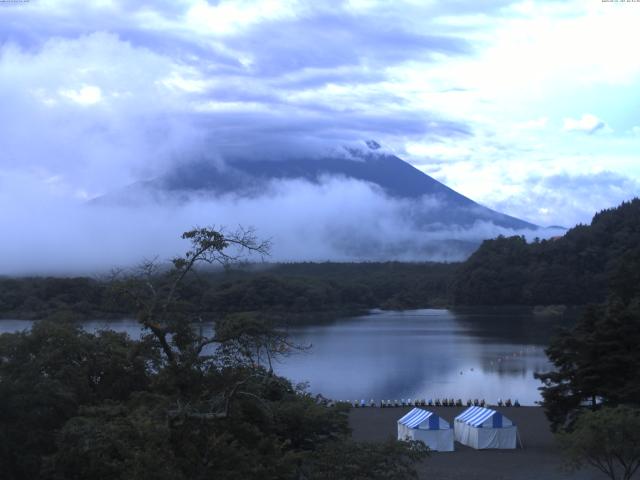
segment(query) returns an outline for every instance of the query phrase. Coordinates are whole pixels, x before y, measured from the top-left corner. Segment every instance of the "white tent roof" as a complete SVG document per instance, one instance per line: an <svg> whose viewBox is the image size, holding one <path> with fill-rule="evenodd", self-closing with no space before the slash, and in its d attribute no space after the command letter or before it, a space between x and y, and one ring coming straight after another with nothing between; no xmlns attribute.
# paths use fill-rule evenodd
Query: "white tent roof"
<svg viewBox="0 0 640 480"><path fill-rule="evenodd" d="M409 412L398 420L398 423L404 425L409 428L418 428L434 430L445 429L449 429L451 428L449 424L434 413L430 411L418 408L414 408Z"/></svg>

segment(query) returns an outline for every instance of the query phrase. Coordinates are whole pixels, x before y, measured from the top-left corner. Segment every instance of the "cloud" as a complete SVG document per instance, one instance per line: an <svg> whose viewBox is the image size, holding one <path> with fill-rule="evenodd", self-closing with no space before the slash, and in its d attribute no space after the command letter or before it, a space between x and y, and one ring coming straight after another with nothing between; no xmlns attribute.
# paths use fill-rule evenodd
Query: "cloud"
<svg viewBox="0 0 640 480"><path fill-rule="evenodd" d="M632 178L609 171L603 171L591 174L585 174L561 173L548 176L532 175L523 182L526 195L510 195L495 203L495 208L510 208L526 214L526 218L540 225L559 225L567 227L571 227L579 223L589 223L594 214L602 209L614 207L637 196L640 191L640 182Z"/></svg>
<svg viewBox="0 0 640 480"><path fill-rule="evenodd" d="M55 38L47 41L37 50L27 50L13 44L6 44L0 48L0 99L3 106L0 115L3 128L1 169L19 169L25 172L38 170L62 177L76 189L82 189L97 194L162 170L176 154L185 155L194 149L201 149L201 131L190 121L182 121L185 112L182 103L187 101L187 95L161 83L175 73L190 74L170 59L123 41L113 34L97 33L70 40Z"/></svg>
<svg viewBox="0 0 640 480"><path fill-rule="evenodd" d="M451 261L464 259L481 239L499 235L526 234L533 238L538 232L515 232L484 221L465 227L415 222L417 218L440 217L442 210L448 208L437 199L426 197L418 201L389 198L376 185L339 177L327 177L318 183L296 180L273 181L267 188L253 196L222 195L218 197L202 194L171 196L139 197L135 204L119 205L74 202L55 194L57 180L6 174L0 176L0 202L13 202L14 208L0 210L0 226L4 234L0 237L0 274L54 273L58 274L101 273L117 266L130 266L146 258L167 259L182 252L185 246L179 238L180 234L196 225L226 226L232 229L238 225L254 227L261 238L271 238L274 246L270 261L291 261L440 260Z"/></svg>
<svg viewBox="0 0 640 480"><path fill-rule="evenodd" d="M198 159L214 159L226 153L273 160L280 155L302 155L368 138L383 141L393 137L456 138L472 134L467 124L430 112L398 108L395 97L374 84L369 89L349 77L354 70L374 68L359 65L364 57L384 65L392 57L380 57L406 43L409 56L411 41L425 58L434 52L458 54L464 49L458 40L406 33L390 27L378 34L370 21L359 28L354 19L329 18L326 25L315 17L306 24L291 24L281 34L276 31L285 18L250 28L252 34L233 33L225 58L214 51L203 61L184 60L189 54L171 55L149 37L142 43L138 35L148 31L139 25L134 34L127 30L116 33L97 32L74 36L69 33L36 41L17 36L0 47L0 93L3 103L0 120L7 127L1 144L4 154L0 168L36 169L62 178L73 196L96 196L138 180L153 177L173 163ZM331 42L322 47L326 60L306 51L303 42L315 42L304 31L323 32ZM249 49L255 57L251 66L228 63L228 54ZM111 22L120 9L106 10L103 21L95 16L96 11L78 7L93 22ZM348 53L336 38L343 37L360 45L361 53ZM375 46L377 34L380 44L393 41L389 36L399 35L395 45ZM201 60L198 41L190 53ZM168 32L179 37L176 26L172 23ZM267 46L268 41L275 41L281 35L282 44ZM304 40L290 41L297 31ZM265 40L255 45L255 38L265 36ZM44 14L35 8L35 19ZM334 62L345 65L336 70Z"/></svg>
<svg viewBox="0 0 640 480"><path fill-rule="evenodd" d="M539 118L522 122L516 125L516 129L517 128L524 130L529 130L542 129L547 127L549 121L548 117L539 117Z"/></svg>
<svg viewBox="0 0 640 480"><path fill-rule="evenodd" d="M94 2L39 0L0 9L0 123L0 183L22 185L27 197L12 192L35 212L52 210L51 218L61 218L60 226L83 236L82 223L110 238L80 205L85 200L155 176L176 164L200 160L219 163L230 155L268 161L291 155L309 155L372 138L469 197L528 220L565 224L590 218L593 212L632 192L639 175L636 139L627 133L634 127L624 107L640 85L640 62L635 54L639 9L615 9L599 3L540 1L437 2L356 0L331 2L252 0L208 2L201 0L123 2ZM134 214L125 211L97 216L130 232L145 219L165 218L160 211L150 210ZM572 181L601 171L605 166L629 182L601 179L595 196ZM173 212L195 222L216 207L202 201L189 210L176 206ZM285 200L296 203L293 186L288 194L262 200L273 209L286 209ZM304 200L337 207L299 185ZM401 224L392 231L407 232L406 242L420 233ZM392 203L393 218L401 218L408 205ZM596 115L574 116L583 111L596 112L617 128L615 133ZM172 232L158 230L157 238L172 235L183 226L167 222ZM569 182L573 190L544 183L546 178ZM377 207L382 213L381 197L363 195ZM222 204L234 214L239 203L228 199ZM50 235L64 236L44 217ZM17 206L14 221L31 214ZM561 191L575 199L562 206ZM337 185L325 192L341 196ZM342 235L344 245L357 231ZM262 217L269 218L276 214L263 210ZM589 135L566 135L566 130Z"/></svg>
<svg viewBox="0 0 640 480"><path fill-rule="evenodd" d="M102 101L102 92L99 87L90 85L83 85L82 87L76 90L70 89L63 89L59 91L59 95L67 98L81 105L93 105Z"/></svg>
<svg viewBox="0 0 640 480"><path fill-rule="evenodd" d="M606 126L605 122L594 115L590 114L583 114L581 118L577 119L567 118L564 119L563 130L569 132L574 131L588 134L592 134L605 128Z"/></svg>
<svg viewBox="0 0 640 480"><path fill-rule="evenodd" d="M204 1L195 1L188 9L185 14L185 21L192 29L203 34L211 32L224 36L236 34L240 31L257 23L285 19L295 15L296 2L287 0L258 2L241 0L236 2L222 1L214 5Z"/></svg>

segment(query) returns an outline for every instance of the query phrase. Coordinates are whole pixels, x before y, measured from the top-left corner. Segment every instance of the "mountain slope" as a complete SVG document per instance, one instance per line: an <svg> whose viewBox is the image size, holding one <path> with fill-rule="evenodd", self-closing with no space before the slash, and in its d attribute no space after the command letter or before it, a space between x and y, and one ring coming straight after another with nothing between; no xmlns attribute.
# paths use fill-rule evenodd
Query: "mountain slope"
<svg viewBox="0 0 640 480"><path fill-rule="evenodd" d="M470 227L478 222L487 222L506 229L523 230L538 229L536 225L492 210L480 205L427 175L396 156L378 150L378 144L369 141L367 150L348 148L346 156L326 156L319 158L293 158L273 160L232 159L223 166L204 162L195 162L178 166L161 177L129 187L129 192L142 189L153 192L169 192L179 195L187 195L191 193L218 195L231 193L242 196L257 196L263 193L273 180L303 180L318 184L330 177L353 179L371 184L392 198L410 200L417 208L410 213L412 222L421 228L431 230L444 226ZM419 201L427 197L431 202L429 208L422 208ZM126 192L120 192L120 197L126 197Z"/></svg>
<svg viewBox="0 0 640 480"><path fill-rule="evenodd" d="M184 229L184 225L215 221L223 225L250 225L274 242L273 261L383 261L390 260L413 261L463 261L486 239L500 235L531 234L542 237L557 234L522 220L489 209L460 194L371 142L367 142L365 148L344 147L323 155L269 155L265 153L248 156L224 154L224 162L196 161L180 163L156 178L134 184L95 200L95 204L121 206L127 211L136 206L156 219L163 217Z"/></svg>

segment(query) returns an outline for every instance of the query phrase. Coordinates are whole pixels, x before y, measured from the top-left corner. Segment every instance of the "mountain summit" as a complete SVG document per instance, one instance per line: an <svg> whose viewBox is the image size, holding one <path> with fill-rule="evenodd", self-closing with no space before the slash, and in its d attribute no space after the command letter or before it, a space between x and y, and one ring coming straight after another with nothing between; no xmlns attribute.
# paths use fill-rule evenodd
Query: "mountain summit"
<svg viewBox="0 0 640 480"><path fill-rule="evenodd" d="M352 260L459 260L467 257L485 239L503 235L525 234L533 231L547 237L544 230L533 224L487 208L462 195L405 162L371 139L358 147L344 147L322 155L283 155L224 156L224 162L200 161L180 164L154 179L137 183L99 199L97 203L116 203L127 206L142 201L160 208L166 200L171 205L195 205L189 211L200 212L198 218L210 217L219 223L254 225L284 250L281 258Z"/></svg>
<svg viewBox="0 0 640 480"><path fill-rule="evenodd" d="M337 177L367 182L393 198L418 201L425 198L438 204L440 208L431 208L423 212L416 211L413 220L421 226L452 225L468 227L479 222L487 222L503 228L515 230L527 230L538 229L536 225L495 211L481 205L455 191L392 154L386 152L376 141L368 140L364 149L347 147L337 153L314 158L258 159L233 159L224 166L203 162L185 164L175 168L159 178L144 183L145 189L182 194L194 193L218 195L232 193L251 196L260 195L271 181L300 179L317 184L329 177Z"/></svg>

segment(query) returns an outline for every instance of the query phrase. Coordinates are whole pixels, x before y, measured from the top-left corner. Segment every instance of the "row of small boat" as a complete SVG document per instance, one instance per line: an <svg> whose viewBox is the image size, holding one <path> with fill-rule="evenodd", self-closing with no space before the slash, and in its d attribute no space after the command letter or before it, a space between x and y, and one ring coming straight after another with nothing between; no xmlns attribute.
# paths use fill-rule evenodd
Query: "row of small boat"
<svg viewBox="0 0 640 480"><path fill-rule="evenodd" d="M357 400L352 400L341 401L349 404L356 408L374 407L387 408L412 406L451 407L476 406L485 407L487 404L484 399L470 399L463 403L462 399L444 398L442 399L438 398L434 400L419 399L381 400L379 403L372 399L368 402L363 399L359 401ZM500 407L520 407L519 400L512 401L510 398L505 401L499 399L496 405Z"/></svg>

